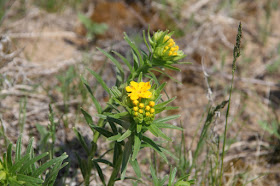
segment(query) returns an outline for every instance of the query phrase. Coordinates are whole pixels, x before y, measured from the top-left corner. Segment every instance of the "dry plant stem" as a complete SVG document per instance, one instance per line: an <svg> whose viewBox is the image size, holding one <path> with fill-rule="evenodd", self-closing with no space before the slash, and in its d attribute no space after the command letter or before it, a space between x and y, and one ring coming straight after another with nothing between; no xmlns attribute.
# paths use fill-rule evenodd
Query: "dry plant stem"
<svg viewBox="0 0 280 186"><path fill-rule="evenodd" d="M226 137L227 133L228 121L230 106L231 102L231 98L233 86L234 78L236 67L236 61L237 59L240 55L240 42L242 35L242 30L241 23L240 23L238 28L238 32L236 38L236 43L233 52L233 58L234 56L232 67L232 76L230 89L228 103L226 115L225 128L224 133L223 144L221 160L220 180L219 186L220 185L222 185L223 169L223 164L225 152Z"/></svg>

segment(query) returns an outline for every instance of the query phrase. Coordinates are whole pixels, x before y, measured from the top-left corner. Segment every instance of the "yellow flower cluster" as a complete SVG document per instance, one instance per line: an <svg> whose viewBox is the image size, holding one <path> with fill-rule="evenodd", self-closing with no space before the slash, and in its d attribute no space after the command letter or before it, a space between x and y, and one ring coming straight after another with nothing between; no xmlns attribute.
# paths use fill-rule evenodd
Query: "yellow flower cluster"
<svg viewBox="0 0 280 186"><path fill-rule="evenodd" d="M132 92L128 95L132 101L136 100L143 98L151 98L152 94L149 90L151 87L150 82L142 82L138 83L134 81L131 81L130 84L130 86L127 86L126 89L127 92Z"/></svg>
<svg viewBox="0 0 280 186"><path fill-rule="evenodd" d="M155 110L153 107L155 106L155 102L150 99L152 96L152 92L149 91L151 87L150 83L148 82L142 82L136 83L138 82L131 81L129 86L126 87L126 91L130 94L127 95L129 96L132 103L131 110L132 108L132 114L135 121L140 124L143 123L144 120L146 124L149 124L154 120Z"/></svg>
<svg viewBox="0 0 280 186"><path fill-rule="evenodd" d="M167 42L167 46L165 46L163 51L164 53L168 51L168 55L171 56L175 56L179 53L177 53L179 49L179 47L170 36L166 35L164 37L164 42L168 41Z"/></svg>

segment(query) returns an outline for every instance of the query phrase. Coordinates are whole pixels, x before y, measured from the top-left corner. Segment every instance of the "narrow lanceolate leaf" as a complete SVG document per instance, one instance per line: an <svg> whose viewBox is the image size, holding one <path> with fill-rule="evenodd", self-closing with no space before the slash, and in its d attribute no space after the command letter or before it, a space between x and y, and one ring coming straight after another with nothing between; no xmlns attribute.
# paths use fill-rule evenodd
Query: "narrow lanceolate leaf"
<svg viewBox="0 0 280 186"><path fill-rule="evenodd" d="M44 186L53 185L55 181L59 171L67 165L68 165L68 162L63 163L61 166L61 163L57 163L55 167L48 176L45 180L44 184L42 185ZM52 184L49 184L50 183Z"/></svg>
<svg viewBox="0 0 280 186"><path fill-rule="evenodd" d="M54 165L54 164L59 162L62 161L68 157L68 155L66 155L65 153L59 157L55 158L51 160L50 160L34 171L32 175L34 177L38 177L40 175L47 169L51 166Z"/></svg>
<svg viewBox="0 0 280 186"><path fill-rule="evenodd" d="M154 141L149 138L145 136L142 137L142 138L145 143L146 141L146 144L143 144L142 142L141 146L144 147L149 147L154 149L163 159L167 164L168 162L168 161L164 153L161 151L160 146L157 145Z"/></svg>
<svg viewBox="0 0 280 186"><path fill-rule="evenodd" d="M176 97L174 97L164 102L158 104L154 106L154 109L159 109L166 106L168 104L176 99Z"/></svg>
<svg viewBox="0 0 280 186"><path fill-rule="evenodd" d="M26 155L19 160L10 168L10 172L13 174L15 174L18 169L21 168L23 163L29 159L29 157L30 156Z"/></svg>
<svg viewBox="0 0 280 186"><path fill-rule="evenodd" d="M98 162L106 164L112 167L113 167L113 164L109 161L104 159L98 158L100 159L95 159L92 161L97 162Z"/></svg>
<svg viewBox="0 0 280 186"><path fill-rule="evenodd" d="M86 120L87 124L93 124L93 121L91 115L86 112L86 111L81 108L81 111L84 116L85 120Z"/></svg>
<svg viewBox="0 0 280 186"><path fill-rule="evenodd" d="M180 117L180 115L171 115L173 116L163 117L165 118L160 118L154 121L156 123L160 123L172 120Z"/></svg>
<svg viewBox="0 0 280 186"><path fill-rule="evenodd" d="M161 151L173 158L174 160L179 161L179 159L172 153L166 149L162 147L160 147Z"/></svg>
<svg viewBox="0 0 280 186"><path fill-rule="evenodd" d="M17 141L16 145L16 149L15 162L16 162L21 159L21 147L22 139L22 135L21 133Z"/></svg>
<svg viewBox="0 0 280 186"><path fill-rule="evenodd" d="M104 185L105 185L105 181L104 176L102 170L98 164L97 162L93 162L93 164L95 167L98 173L99 177L103 184Z"/></svg>
<svg viewBox="0 0 280 186"><path fill-rule="evenodd" d="M21 174L17 174L17 176L16 176L18 181L23 181L29 183L31 183L42 184L44 181L38 178L36 178L29 176Z"/></svg>
<svg viewBox="0 0 280 186"><path fill-rule="evenodd" d="M177 168L175 166L175 168L171 170L171 174L169 175L169 179L168 186L172 186L175 179L175 177L177 172Z"/></svg>
<svg viewBox="0 0 280 186"><path fill-rule="evenodd" d="M133 139L130 138L125 145L124 149L122 162L121 173L121 180L124 180L127 167L128 162L130 158L132 151L132 143Z"/></svg>
<svg viewBox="0 0 280 186"><path fill-rule="evenodd" d="M129 129L116 141L121 142L122 141L131 135L132 131Z"/></svg>
<svg viewBox="0 0 280 186"><path fill-rule="evenodd" d="M83 83L86 87L88 91L90 94L92 100L95 105L96 108L98 113L100 114L102 112L102 108L100 104L96 98L95 97L89 85L88 84L88 83L82 75L81 78L81 79Z"/></svg>
<svg viewBox="0 0 280 186"><path fill-rule="evenodd" d="M126 33L124 33L125 37L124 38L133 50L137 55L139 59L140 65L141 67L144 63L144 62L140 53L136 46L129 38Z"/></svg>
<svg viewBox="0 0 280 186"><path fill-rule="evenodd" d="M178 68L171 65L165 64L164 67L165 67L172 70L179 71L180 72L182 70Z"/></svg>
<svg viewBox="0 0 280 186"><path fill-rule="evenodd" d="M110 141L114 141L118 140L121 136L121 134L119 133L116 135L112 136L108 138L106 138Z"/></svg>
<svg viewBox="0 0 280 186"><path fill-rule="evenodd" d="M105 51L97 47L98 50L100 51L114 63L120 72L122 81L123 83L124 77L124 71L120 63L111 55Z"/></svg>
<svg viewBox="0 0 280 186"><path fill-rule="evenodd" d="M150 128L151 129L156 132L158 136L168 141L172 141L168 136L161 131L158 127L154 125L150 125L148 128L151 132Z"/></svg>
<svg viewBox="0 0 280 186"><path fill-rule="evenodd" d="M110 93L110 89L109 88L100 76L94 71L90 69L87 70L96 78L99 83L104 89L109 95Z"/></svg>
<svg viewBox="0 0 280 186"><path fill-rule="evenodd" d="M133 69L129 61L123 56L119 53L115 51L112 52L115 54L120 58L121 58L122 61L126 64L132 74L133 70Z"/></svg>
<svg viewBox="0 0 280 186"><path fill-rule="evenodd" d="M22 173L24 173L28 168L30 166L39 160L43 158L49 154L50 153L46 152L42 154L41 154L34 158L33 158L26 162L24 162L24 164L20 170L19 172Z"/></svg>
<svg viewBox="0 0 280 186"><path fill-rule="evenodd" d="M83 137L78 130L74 127L73 128L74 132L76 135L76 136L84 149L86 151L89 156L90 152L90 151Z"/></svg>
<svg viewBox="0 0 280 186"><path fill-rule="evenodd" d="M140 133L142 129L142 124L137 124L137 133Z"/></svg>
<svg viewBox="0 0 280 186"><path fill-rule="evenodd" d="M154 125L158 127L159 128L166 128L175 129L183 131L183 128L178 127L174 125L162 122L155 122L150 125Z"/></svg>
<svg viewBox="0 0 280 186"><path fill-rule="evenodd" d="M132 161L131 159L130 163L132 166L138 178L141 178L141 171L138 163L137 160Z"/></svg>
<svg viewBox="0 0 280 186"><path fill-rule="evenodd" d="M139 134L135 134L134 137L134 143L133 150L132 161L134 161L135 160L137 156L141 146L141 142L140 135Z"/></svg>
<svg viewBox="0 0 280 186"><path fill-rule="evenodd" d="M153 181L153 185L159 185L158 181L159 183L159 181L156 175L156 172L152 165L151 164L150 169Z"/></svg>
<svg viewBox="0 0 280 186"><path fill-rule="evenodd" d="M12 144L9 144L7 151L7 162L8 168L9 170L12 166Z"/></svg>
<svg viewBox="0 0 280 186"><path fill-rule="evenodd" d="M102 135L106 137L107 138L108 138L114 135L113 134L113 133L101 127L96 126L92 124L93 125L89 125L90 127L98 132Z"/></svg>
<svg viewBox="0 0 280 186"><path fill-rule="evenodd" d="M151 53L151 51L150 47L147 42L145 32L145 30L143 30L143 35L144 43L145 43L147 48L150 53Z"/></svg>

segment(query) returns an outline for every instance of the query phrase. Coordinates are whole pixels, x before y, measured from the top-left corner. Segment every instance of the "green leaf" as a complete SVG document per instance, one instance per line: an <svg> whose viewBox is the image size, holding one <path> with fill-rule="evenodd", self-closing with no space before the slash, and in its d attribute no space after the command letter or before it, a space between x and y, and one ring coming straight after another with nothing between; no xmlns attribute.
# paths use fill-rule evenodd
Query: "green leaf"
<svg viewBox="0 0 280 186"><path fill-rule="evenodd" d="M68 157L68 155L66 155L65 153L59 157L55 158L51 160L50 160L34 171L32 175L33 177L37 177L43 173L46 169L55 164L61 161L62 161Z"/></svg>
<svg viewBox="0 0 280 186"><path fill-rule="evenodd" d="M169 179L168 186L172 186L172 185L174 182L177 171L177 170L176 166L175 168L171 170L171 172L169 176Z"/></svg>
<svg viewBox="0 0 280 186"><path fill-rule="evenodd" d="M84 116L85 120L86 120L87 124L93 124L93 121L91 115L86 112L86 111L81 108L81 111Z"/></svg>
<svg viewBox="0 0 280 186"><path fill-rule="evenodd" d="M137 133L140 133L142 129L142 125L141 124L137 124Z"/></svg>
<svg viewBox="0 0 280 186"><path fill-rule="evenodd" d="M100 159L95 159L92 161L97 162L98 162L106 164L112 167L113 167L113 164L109 161L104 159L98 158Z"/></svg>
<svg viewBox="0 0 280 186"><path fill-rule="evenodd" d="M156 175L156 174L155 170L151 164L150 169L152 177L153 183L154 186L158 186L159 185L159 181Z"/></svg>
<svg viewBox="0 0 280 186"><path fill-rule="evenodd" d="M111 132L106 130L106 129L96 126L92 124L93 125L89 125L91 128L97 131L101 134L107 138L108 138L112 136L113 136L113 132L112 134Z"/></svg>
<svg viewBox="0 0 280 186"><path fill-rule="evenodd" d="M80 78L83 83L86 87L88 91L90 94L92 100L95 105L96 108L98 113L100 114L102 112L102 108L100 104L96 98L95 97L89 85L88 84L88 83L82 75L81 74Z"/></svg>
<svg viewBox="0 0 280 186"><path fill-rule="evenodd" d="M108 94L110 94L110 89L109 88L103 80L96 72L92 70L87 68L88 71L96 78L99 83Z"/></svg>
<svg viewBox="0 0 280 186"><path fill-rule="evenodd" d="M164 67L172 70L179 71L180 72L182 70L178 68L171 65L165 64Z"/></svg>
<svg viewBox="0 0 280 186"><path fill-rule="evenodd" d="M12 166L12 144L10 143L7 149L7 164L9 170Z"/></svg>
<svg viewBox="0 0 280 186"><path fill-rule="evenodd" d="M145 43L147 48L150 53L151 53L151 51L150 47L147 42L145 32L145 30L143 30L143 35L144 43Z"/></svg>
<svg viewBox="0 0 280 186"><path fill-rule="evenodd" d="M172 141L168 136L161 131L158 127L154 125L150 125L148 128L150 132L151 130L149 129L151 129L160 137L168 141Z"/></svg>
<svg viewBox="0 0 280 186"><path fill-rule="evenodd" d="M122 61L126 64L129 69L131 73L133 73L133 69L129 61L123 56L119 53L115 51L111 51L114 53L120 58L121 58Z"/></svg>
<svg viewBox="0 0 280 186"><path fill-rule="evenodd" d="M93 161L93 165L94 165L98 173L99 177L103 184L104 185L106 185L105 182L104 176L102 170L98 164L99 163L97 163Z"/></svg>
<svg viewBox="0 0 280 186"><path fill-rule="evenodd" d="M140 61L139 65L141 66L145 63L144 62L140 53L136 46L129 38L126 33L123 34L125 35L124 38L133 50L137 55L139 59L139 63Z"/></svg>
<svg viewBox="0 0 280 186"><path fill-rule="evenodd" d="M111 55L105 51L97 47L98 50L100 51L114 63L120 72L121 76L121 80L122 80L121 82L125 81L124 80L124 71L120 63Z"/></svg>
<svg viewBox="0 0 280 186"><path fill-rule="evenodd" d="M76 136L84 149L87 153L88 156L90 153L90 151L83 137L75 127L73 127L74 132L76 135Z"/></svg>
<svg viewBox="0 0 280 186"><path fill-rule="evenodd" d="M128 162L130 158L132 151L132 141L134 141L130 138L125 145L124 149L122 162L121 173L121 180L124 180L127 167Z"/></svg>
<svg viewBox="0 0 280 186"><path fill-rule="evenodd" d="M155 150L156 148L156 150L161 152L161 151L158 145L151 139L145 136L142 136L142 140L153 147Z"/></svg>
<svg viewBox="0 0 280 186"><path fill-rule="evenodd" d="M106 138L110 141L114 141L118 140L121 136L121 134L119 133L116 135L112 136L108 138Z"/></svg>
<svg viewBox="0 0 280 186"><path fill-rule="evenodd" d="M160 70L155 68L153 68L149 70L153 70L156 71L166 76L175 82L181 85L182 85L182 83L174 78L163 71ZM175 67L174 66L174 68L175 68Z"/></svg>
<svg viewBox="0 0 280 186"><path fill-rule="evenodd" d="M50 153L46 152L45 153L38 155L38 156L31 159L26 162L24 162L24 163L20 170L19 171L20 173L24 173L28 168L30 166L39 160L43 158L49 154Z"/></svg>
<svg viewBox="0 0 280 186"><path fill-rule="evenodd" d="M143 147L149 147L154 149L163 159L167 164L168 162L168 161L166 157L163 152L162 152L160 148L154 141L149 138L145 136L142 137L142 138L145 143L146 141L146 144L141 143L143 144L140 145Z"/></svg>
<svg viewBox="0 0 280 186"><path fill-rule="evenodd" d="M22 135L21 133L17 141L16 146L15 163L16 162L21 159L21 147L22 139Z"/></svg>
<svg viewBox="0 0 280 186"><path fill-rule="evenodd" d="M154 106L154 109L160 109L164 107L168 104L176 99L176 97L174 97L166 101L161 103Z"/></svg>
<svg viewBox="0 0 280 186"><path fill-rule="evenodd" d="M133 151L132 160L133 162L136 158L140 149L141 145L141 143L140 134L135 134L134 137L134 142Z"/></svg>
<svg viewBox="0 0 280 186"><path fill-rule="evenodd" d="M26 155L15 163L10 169L10 172L13 174L15 174L17 170L21 167L23 163L29 159L29 158L28 154Z"/></svg>
<svg viewBox="0 0 280 186"><path fill-rule="evenodd" d="M131 135L132 132L129 128L117 141L117 142L121 142L122 141Z"/></svg>
<svg viewBox="0 0 280 186"><path fill-rule="evenodd" d="M160 122L155 122L150 125L154 125L158 127L159 128L166 128L175 129L183 131L183 128L178 127L171 124Z"/></svg>
<svg viewBox="0 0 280 186"><path fill-rule="evenodd" d="M179 161L179 159L172 153L166 149L162 147L160 147L161 151L173 158L174 160Z"/></svg>
<svg viewBox="0 0 280 186"><path fill-rule="evenodd" d="M66 162L61 165L62 161L57 163L56 163L55 167L51 170L50 174L48 174L47 178L46 178L44 183L43 186L52 185L53 185L55 181L59 171L67 165L68 165L68 162Z"/></svg>
<svg viewBox="0 0 280 186"><path fill-rule="evenodd" d="M180 115L172 115L167 117L161 118L160 118L154 121L154 123L160 123L175 119L180 117Z"/></svg>
<svg viewBox="0 0 280 186"><path fill-rule="evenodd" d="M16 176L18 181L23 181L27 183L25 184L29 183L33 183L42 184L44 181L42 179L36 178L29 176L21 174L17 174Z"/></svg>
<svg viewBox="0 0 280 186"><path fill-rule="evenodd" d="M131 161L133 160L130 160L130 164L131 164L135 172L137 177L140 178L141 178L142 174L141 176L141 171L138 163L137 160Z"/></svg>

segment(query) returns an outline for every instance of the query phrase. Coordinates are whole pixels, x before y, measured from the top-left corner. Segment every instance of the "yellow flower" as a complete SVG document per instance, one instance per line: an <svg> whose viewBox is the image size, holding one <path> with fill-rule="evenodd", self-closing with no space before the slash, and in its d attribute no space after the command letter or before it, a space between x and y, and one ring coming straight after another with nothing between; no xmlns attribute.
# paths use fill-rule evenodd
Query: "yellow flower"
<svg viewBox="0 0 280 186"><path fill-rule="evenodd" d="M134 112L135 111L138 111L139 108L137 107L133 107Z"/></svg>
<svg viewBox="0 0 280 186"><path fill-rule="evenodd" d="M149 104L150 107L154 107L155 103L154 101L150 101Z"/></svg>
<svg viewBox="0 0 280 186"><path fill-rule="evenodd" d="M147 112L145 113L148 118L150 116L150 112Z"/></svg>
<svg viewBox="0 0 280 186"><path fill-rule="evenodd" d="M151 113L154 113L155 111L154 107L153 109L152 107L150 110Z"/></svg>
<svg viewBox="0 0 280 186"><path fill-rule="evenodd" d="M173 39L169 36L167 35L165 35L164 38L164 42L167 42L167 46L165 46L163 51L164 53L168 51L169 51L168 54L170 56L176 56L179 49L179 46L177 46Z"/></svg>
<svg viewBox="0 0 280 186"><path fill-rule="evenodd" d="M144 108L145 105L142 103L140 103L139 106L140 108Z"/></svg>
<svg viewBox="0 0 280 186"><path fill-rule="evenodd" d="M139 109L139 113L141 113L142 115L143 111L142 109L141 109Z"/></svg>
<svg viewBox="0 0 280 186"><path fill-rule="evenodd" d="M145 109L147 111L151 110L150 109L150 106L146 106Z"/></svg>
<svg viewBox="0 0 280 186"><path fill-rule="evenodd" d="M152 94L149 90L151 87L150 82L142 82L138 83L134 81L131 81L129 86L126 87L126 91L129 93L130 91L130 94L128 95L132 101L134 101L140 98L149 98L153 95Z"/></svg>
<svg viewBox="0 0 280 186"><path fill-rule="evenodd" d="M134 105L138 105L139 101L138 100L134 100L133 103Z"/></svg>

